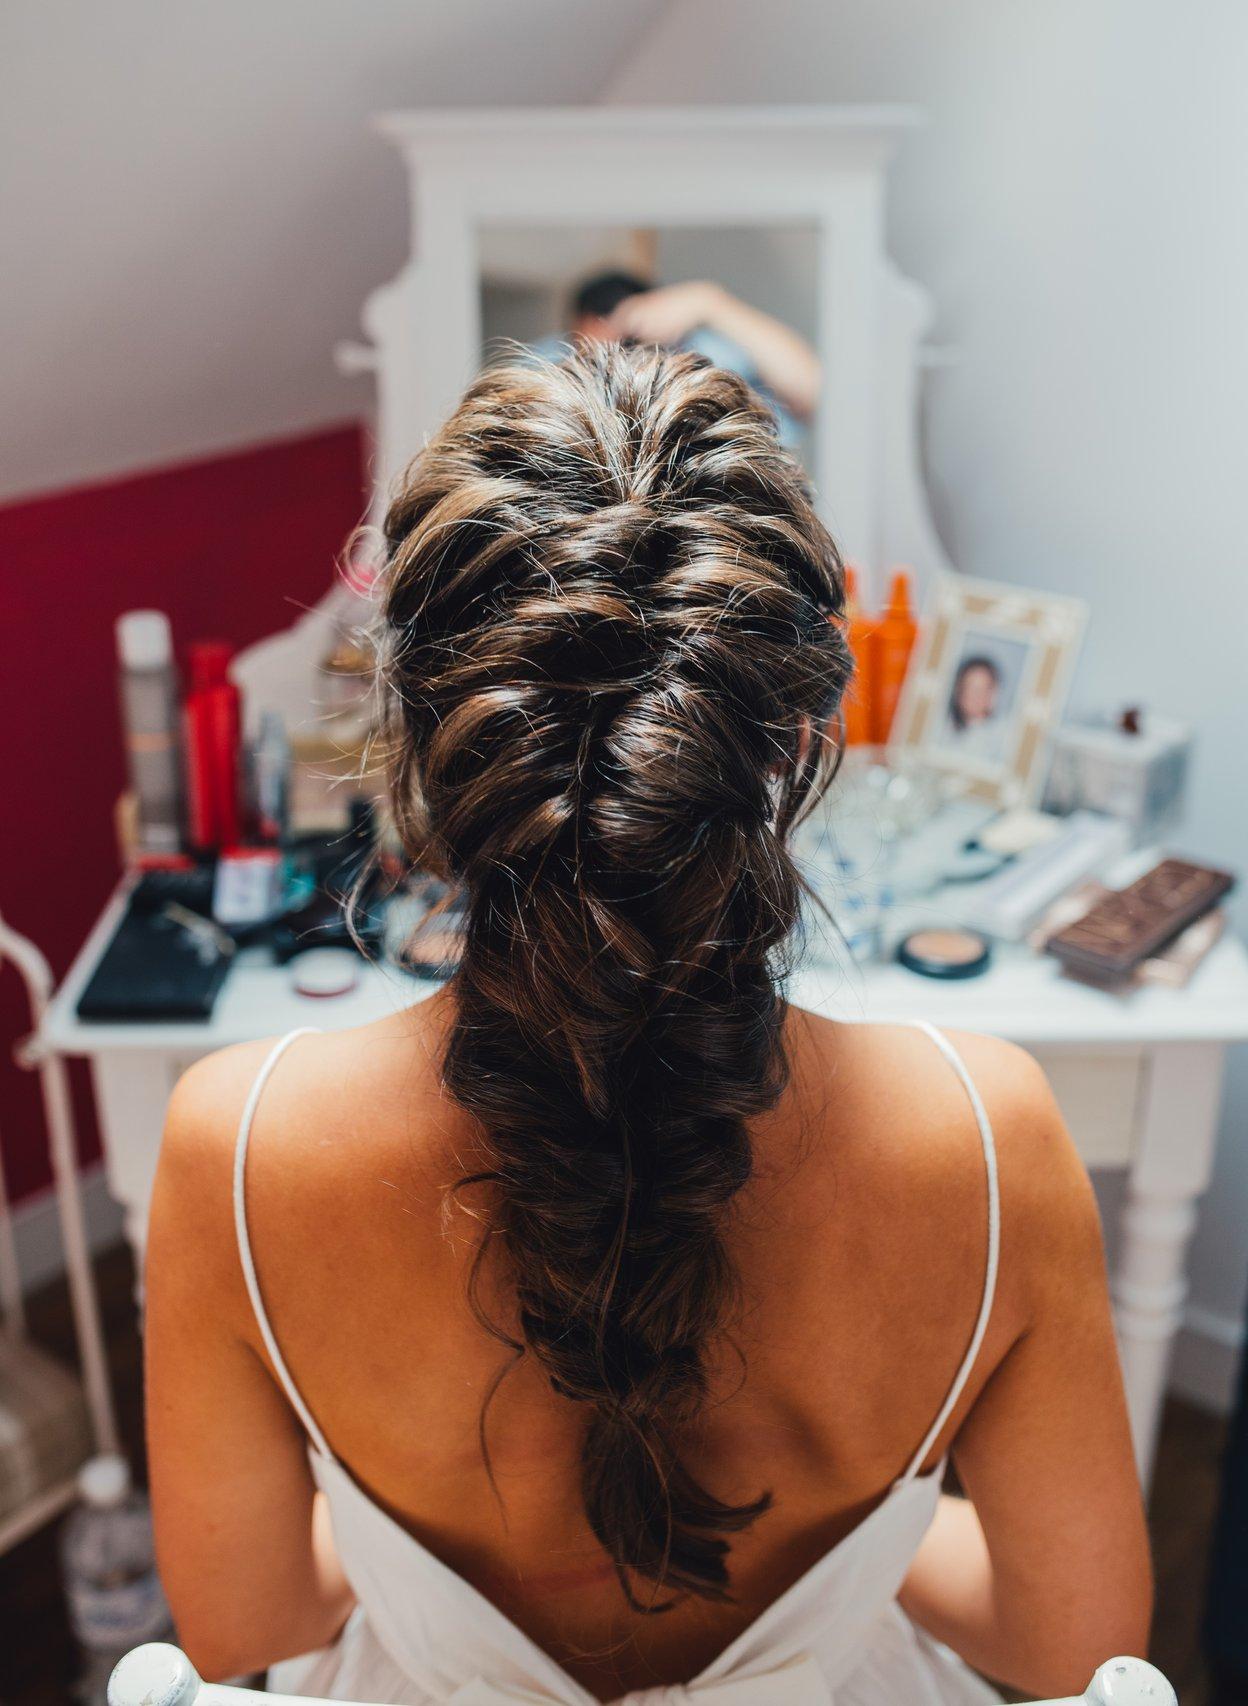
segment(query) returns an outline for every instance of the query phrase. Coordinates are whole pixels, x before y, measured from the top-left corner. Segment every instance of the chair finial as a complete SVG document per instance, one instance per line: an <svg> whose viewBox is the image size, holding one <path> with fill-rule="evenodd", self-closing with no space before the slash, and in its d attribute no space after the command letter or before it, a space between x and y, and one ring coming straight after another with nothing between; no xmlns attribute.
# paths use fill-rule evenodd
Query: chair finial
<svg viewBox="0 0 1248 1706"><path fill-rule="evenodd" d="M1090 1706L1177 1706L1177 1698L1174 1690L1162 1673L1145 1661L1134 1657L1117 1657L1098 1668L1085 1696Z"/></svg>
<svg viewBox="0 0 1248 1706"><path fill-rule="evenodd" d="M108 1706L194 1706L200 1687L200 1678L187 1657L178 1647L165 1643L149 1643L136 1648L121 1659L110 1676L107 1693Z"/></svg>

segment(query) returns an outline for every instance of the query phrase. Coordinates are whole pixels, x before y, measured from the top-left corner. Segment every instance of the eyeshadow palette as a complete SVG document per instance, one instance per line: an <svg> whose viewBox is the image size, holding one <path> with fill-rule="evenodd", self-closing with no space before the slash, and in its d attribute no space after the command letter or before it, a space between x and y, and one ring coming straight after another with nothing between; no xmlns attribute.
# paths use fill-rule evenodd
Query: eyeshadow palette
<svg viewBox="0 0 1248 1706"><path fill-rule="evenodd" d="M1071 970L1086 976L1108 979L1126 976L1215 906L1234 885L1234 877L1224 871L1178 859L1166 858L1124 889L1106 892L1083 916L1056 932L1047 942L1047 950Z"/></svg>

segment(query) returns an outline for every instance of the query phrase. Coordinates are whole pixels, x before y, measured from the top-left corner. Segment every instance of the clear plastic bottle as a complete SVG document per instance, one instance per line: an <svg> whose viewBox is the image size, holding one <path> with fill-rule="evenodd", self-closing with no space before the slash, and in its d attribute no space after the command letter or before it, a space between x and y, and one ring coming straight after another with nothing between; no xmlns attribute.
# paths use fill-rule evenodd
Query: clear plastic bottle
<svg viewBox="0 0 1248 1706"><path fill-rule="evenodd" d="M162 613L151 609L127 612L116 623L122 714L131 786L137 802L139 850L156 853L177 852L181 846L177 687L169 619Z"/></svg>
<svg viewBox="0 0 1248 1706"><path fill-rule="evenodd" d="M134 1646L165 1637L171 1629L171 1619L156 1570L150 1510L146 1497L132 1485L128 1464L121 1456L105 1455L89 1459L77 1477L80 1502L64 1524L61 1537L62 1569L71 1627L86 1660L78 1694L83 1701L104 1706L108 1677L117 1661Z"/></svg>

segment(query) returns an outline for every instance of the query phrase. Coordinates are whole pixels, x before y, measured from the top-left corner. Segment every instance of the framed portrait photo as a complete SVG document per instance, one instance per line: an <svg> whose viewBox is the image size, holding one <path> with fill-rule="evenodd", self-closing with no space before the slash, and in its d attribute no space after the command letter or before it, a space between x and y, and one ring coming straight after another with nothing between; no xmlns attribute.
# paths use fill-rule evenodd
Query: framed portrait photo
<svg viewBox="0 0 1248 1706"><path fill-rule="evenodd" d="M947 778L959 794L1007 807L1034 804L1042 789L1051 733L1061 715L1087 614L1084 601L945 573L937 579L931 610L920 631L890 738L890 747Z"/></svg>

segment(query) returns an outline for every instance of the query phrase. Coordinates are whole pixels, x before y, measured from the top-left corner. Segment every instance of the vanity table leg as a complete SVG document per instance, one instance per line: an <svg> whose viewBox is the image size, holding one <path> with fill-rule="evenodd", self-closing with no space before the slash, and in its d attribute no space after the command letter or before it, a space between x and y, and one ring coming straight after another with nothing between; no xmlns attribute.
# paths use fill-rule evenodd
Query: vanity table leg
<svg viewBox="0 0 1248 1706"><path fill-rule="evenodd" d="M92 1078L100 1123L108 1188L123 1209L125 1234L135 1255L140 1287L147 1221L161 1136L170 1094L187 1061L160 1051L140 1049L100 1053L92 1058Z"/></svg>
<svg viewBox="0 0 1248 1706"><path fill-rule="evenodd" d="M1141 1482L1148 1491L1173 1339L1181 1321L1187 1291L1186 1258L1199 1198L1209 1182L1221 1102L1224 1048L1215 1042L1160 1045L1151 1052L1123 1216L1121 1250L1113 1287L1124 1380Z"/></svg>

